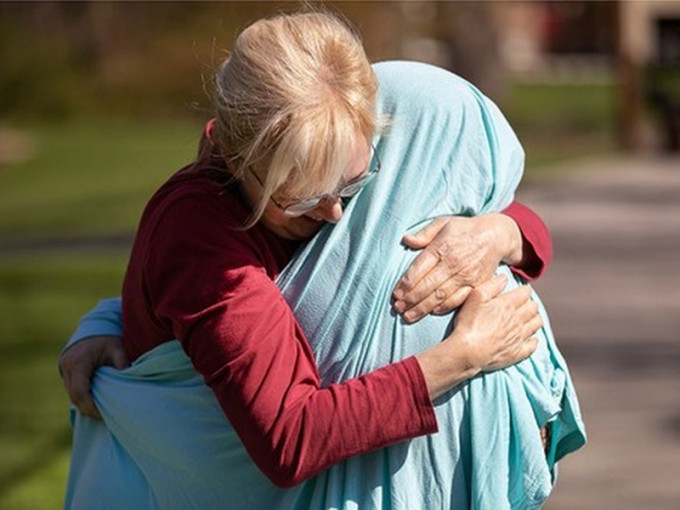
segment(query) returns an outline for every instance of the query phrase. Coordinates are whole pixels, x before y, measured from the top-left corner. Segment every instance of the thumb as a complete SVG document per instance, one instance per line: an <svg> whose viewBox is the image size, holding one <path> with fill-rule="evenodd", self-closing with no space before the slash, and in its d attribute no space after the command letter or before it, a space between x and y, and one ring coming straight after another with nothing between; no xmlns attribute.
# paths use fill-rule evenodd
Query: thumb
<svg viewBox="0 0 680 510"><path fill-rule="evenodd" d="M112 363L115 368L119 370L122 370L130 366L129 361L124 351L120 350L116 350L111 357Z"/></svg>
<svg viewBox="0 0 680 510"><path fill-rule="evenodd" d="M117 369L121 370L128 367L130 364L124 349L121 337L103 336L102 337L98 337L100 353L99 358L99 363L94 366L103 365L108 365L113 366Z"/></svg>
<svg viewBox="0 0 680 510"><path fill-rule="evenodd" d="M421 249L430 244L435 237L445 226L449 218L437 218L420 230L412 234L405 235L402 239L402 242L409 247L415 249Z"/></svg>

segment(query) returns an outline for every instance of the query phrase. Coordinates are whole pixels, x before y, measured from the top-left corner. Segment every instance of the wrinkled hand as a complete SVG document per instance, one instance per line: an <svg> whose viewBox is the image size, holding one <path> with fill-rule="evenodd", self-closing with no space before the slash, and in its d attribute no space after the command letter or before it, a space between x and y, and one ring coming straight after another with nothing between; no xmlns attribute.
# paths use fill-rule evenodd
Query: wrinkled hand
<svg viewBox="0 0 680 510"><path fill-rule="evenodd" d="M472 290L454 320L454 331L457 341L463 342L468 365L476 371L486 372L501 369L521 361L533 353L537 346L537 338L533 336L542 327L543 322L538 312L538 304L531 300L531 288L526 284L506 293L500 294L507 281L507 277L501 275Z"/></svg>
<svg viewBox="0 0 680 510"><path fill-rule="evenodd" d="M114 336L96 336L79 341L72 345L61 354L58 361L59 370L71 402L75 405L82 414L100 420L101 416L95 405L90 391L92 375L99 366L106 365L113 366L118 369L123 369L130 365L123 348L122 339Z"/></svg>
<svg viewBox="0 0 680 510"><path fill-rule="evenodd" d="M512 263L517 257L521 257L522 235L512 218L494 213L474 217L442 217L436 219L414 235L408 235L403 238L404 244L414 249L422 249L393 291L394 311L402 314L405 322L415 322L429 313L444 314L460 306L474 288L490 279L501 261Z"/></svg>

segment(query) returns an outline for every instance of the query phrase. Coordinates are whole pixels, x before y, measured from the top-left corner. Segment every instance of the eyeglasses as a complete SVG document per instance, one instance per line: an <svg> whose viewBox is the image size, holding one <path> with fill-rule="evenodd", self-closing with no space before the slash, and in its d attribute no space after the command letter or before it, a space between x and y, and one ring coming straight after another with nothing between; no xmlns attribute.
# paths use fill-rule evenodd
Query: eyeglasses
<svg viewBox="0 0 680 510"><path fill-rule="evenodd" d="M284 206L277 201L272 195L270 199L286 216L293 217L299 217L318 207L324 200L335 200L338 198L350 198L358 194L361 189L377 175L381 168L381 163L375 149L373 150L376 163L374 168L370 169L368 173L348 183L333 194L325 194L294 202ZM248 168L259 184L264 188L264 184L260 177L250 168Z"/></svg>

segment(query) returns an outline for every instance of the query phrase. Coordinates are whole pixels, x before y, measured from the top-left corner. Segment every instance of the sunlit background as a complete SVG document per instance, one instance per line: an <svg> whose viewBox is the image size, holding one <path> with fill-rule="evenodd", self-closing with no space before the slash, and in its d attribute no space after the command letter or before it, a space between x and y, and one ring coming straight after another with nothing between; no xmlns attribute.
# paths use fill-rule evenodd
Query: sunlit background
<svg viewBox="0 0 680 510"><path fill-rule="evenodd" d="M537 285L549 309L558 341L570 363L588 425L590 445L562 463L558 485L547 509L679 509L680 497L680 270L680 1L334 2L326 3L360 28L371 60L416 59L444 66L471 80L499 104L518 133L527 151L526 175L519 196L543 216L553 231L557 253L551 271ZM252 21L274 11L297 9L298 4L281 2L151 3L113 2L1 2L0 7L0 450L0 509L9 510L61 508L69 458L68 404L56 368L56 356L82 313L102 297L117 295L134 229L147 197L176 169L192 159L202 124L211 116L210 95L213 74L239 30Z"/></svg>

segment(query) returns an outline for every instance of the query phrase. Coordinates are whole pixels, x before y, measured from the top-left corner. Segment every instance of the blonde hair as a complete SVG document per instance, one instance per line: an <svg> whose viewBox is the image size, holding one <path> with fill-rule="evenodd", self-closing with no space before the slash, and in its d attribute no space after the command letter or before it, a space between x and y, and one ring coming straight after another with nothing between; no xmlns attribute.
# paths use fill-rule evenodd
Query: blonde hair
<svg viewBox="0 0 680 510"><path fill-rule="evenodd" d="M260 201L255 204L250 226L260 218L272 194L278 190L292 198L305 198L334 191L349 165L358 135L364 135L369 141L376 128L375 108L377 81L358 35L346 24L335 16L325 13L282 14L260 20L249 26L238 36L231 54L218 74L216 94L217 119L215 140L229 161L236 178L243 179L246 171L255 167L262 178L263 192Z"/></svg>

